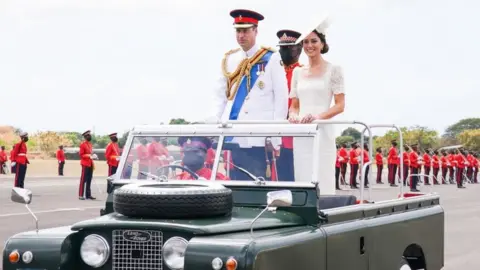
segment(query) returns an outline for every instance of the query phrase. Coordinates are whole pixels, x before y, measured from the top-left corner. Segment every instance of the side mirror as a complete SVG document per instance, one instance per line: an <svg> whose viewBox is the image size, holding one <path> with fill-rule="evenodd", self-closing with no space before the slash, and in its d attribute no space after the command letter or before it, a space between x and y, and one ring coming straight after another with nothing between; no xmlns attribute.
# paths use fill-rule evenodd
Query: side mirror
<svg viewBox="0 0 480 270"><path fill-rule="evenodd" d="M30 190L16 187L12 188L11 196L11 200L14 202L28 205L29 204L31 203L32 197L32 193Z"/></svg>
<svg viewBox="0 0 480 270"><path fill-rule="evenodd" d="M281 190L279 191L272 191L267 193L267 206L270 207L282 207L291 206L292 204L293 199L292 192L289 190Z"/></svg>
<svg viewBox="0 0 480 270"><path fill-rule="evenodd" d="M14 202L24 204L26 208L35 220L36 224L36 230L38 233L38 219L34 213L31 210L28 205L31 203L32 199L32 193L30 190L16 187L12 188L11 196L11 200Z"/></svg>
<svg viewBox="0 0 480 270"><path fill-rule="evenodd" d="M267 202L267 206L252 220L250 229L250 233L252 240L253 238L253 225L258 219L258 218L268 210L273 211L277 208L275 207L280 207L291 206L292 204L293 199L292 192L289 190L281 190L277 191L273 191L269 192L266 194Z"/></svg>

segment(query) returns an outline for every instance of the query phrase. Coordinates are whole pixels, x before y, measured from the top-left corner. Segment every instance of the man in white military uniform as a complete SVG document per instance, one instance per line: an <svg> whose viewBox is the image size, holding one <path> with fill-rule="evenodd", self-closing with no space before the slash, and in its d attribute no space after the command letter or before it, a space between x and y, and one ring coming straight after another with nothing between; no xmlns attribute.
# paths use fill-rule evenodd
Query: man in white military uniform
<svg viewBox="0 0 480 270"><path fill-rule="evenodd" d="M236 31L236 39L241 48L227 52L222 62L222 74L215 95L216 118L221 121L232 120L285 120L288 112L288 87L284 69L281 63L281 56L269 48L258 46L256 41L258 22L264 19L262 15L256 12L248 10L234 10L229 13L234 19L234 27ZM258 137L241 138L237 137L229 140L239 144L240 150L231 151L234 164L248 170L257 176L266 176L267 163L266 159L271 153L266 151L266 138ZM271 142L274 148L278 149L281 144L281 138L271 138ZM239 176L233 171L231 179L247 179L243 174Z"/></svg>

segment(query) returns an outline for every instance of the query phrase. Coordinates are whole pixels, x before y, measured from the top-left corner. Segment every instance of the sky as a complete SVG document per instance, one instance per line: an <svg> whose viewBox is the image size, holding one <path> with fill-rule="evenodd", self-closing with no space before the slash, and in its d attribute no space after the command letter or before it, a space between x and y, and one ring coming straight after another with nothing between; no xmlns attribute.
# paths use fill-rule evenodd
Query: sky
<svg viewBox="0 0 480 270"><path fill-rule="evenodd" d="M253 9L266 16L259 26L258 44L274 47L277 43L276 31L286 28L302 31L325 12L331 15L332 23L326 34L331 51L324 56L326 60L342 66L344 70L346 93L346 110L336 119L361 121L371 124L396 124L402 126L427 126L441 132L448 126L463 118L480 116L480 77L478 73L480 38L476 36L475 25L480 26L480 2L473 0L321 0L257 0L202 1L194 0L160 1L155 0L1 0L0 5L0 109L3 113L0 119L0 125L12 125L30 132L45 130L82 132L90 128L99 134L125 131L138 124L157 124L173 118L200 120L207 117L213 102L212 96L224 53L237 47L230 11L237 8ZM308 60L302 55L301 63Z"/></svg>

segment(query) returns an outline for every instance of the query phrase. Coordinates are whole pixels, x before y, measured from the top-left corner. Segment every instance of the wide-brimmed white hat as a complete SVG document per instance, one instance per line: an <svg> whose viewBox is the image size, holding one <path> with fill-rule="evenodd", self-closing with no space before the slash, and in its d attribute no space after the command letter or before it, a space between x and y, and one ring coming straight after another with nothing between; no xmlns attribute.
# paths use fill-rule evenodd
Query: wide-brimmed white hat
<svg viewBox="0 0 480 270"><path fill-rule="evenodd" d="M326 30L327 30L331 23L331 17L327 14L329 13L325 13L320 16L315 19L316 20L310 21L310 22L306 28L304 28L304 31L300 32L303 34L296 40L295 44L299 44L307 36L312 32L315 30L320 33L325 34L326 34Z"/></svg>

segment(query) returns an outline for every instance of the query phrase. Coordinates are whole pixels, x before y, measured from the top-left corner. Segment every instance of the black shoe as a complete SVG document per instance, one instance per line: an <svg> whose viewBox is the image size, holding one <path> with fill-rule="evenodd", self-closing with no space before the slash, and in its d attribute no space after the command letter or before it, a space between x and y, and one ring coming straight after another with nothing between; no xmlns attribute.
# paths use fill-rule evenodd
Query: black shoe
<svg viewBox="0 0 480 270"><path fill-rule="evenodd" d="M89 197L87 197L87 199L94 200L96 200L96 198L91 196Z"/></svg>
<svg viewBox="0 0 480 270"><path fill-rule="evenodd" d="M83 197L79 197L79 200L85 200L85 198Z"/></svg>

